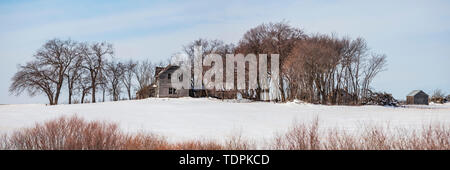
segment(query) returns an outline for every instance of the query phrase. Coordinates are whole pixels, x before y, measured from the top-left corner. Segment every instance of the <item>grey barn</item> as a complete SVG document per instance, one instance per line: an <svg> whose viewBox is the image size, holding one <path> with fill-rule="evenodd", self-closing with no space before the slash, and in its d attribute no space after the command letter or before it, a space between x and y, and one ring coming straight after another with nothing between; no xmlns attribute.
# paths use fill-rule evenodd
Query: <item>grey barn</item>
<svg viewBox="0 0 450 170"><path fill-rule="evenodd" d="M413 91L407 95L407 104L417 104L428 105L429 103L429 97L426 93L421 90L415 90Z"/></svg>

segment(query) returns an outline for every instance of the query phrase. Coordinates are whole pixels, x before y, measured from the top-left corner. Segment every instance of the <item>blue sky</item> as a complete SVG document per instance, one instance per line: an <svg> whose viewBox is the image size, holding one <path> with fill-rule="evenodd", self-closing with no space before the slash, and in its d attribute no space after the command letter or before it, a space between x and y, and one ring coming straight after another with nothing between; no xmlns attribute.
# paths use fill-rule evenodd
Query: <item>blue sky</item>
<svg viewBox="0 0 450 170"><path fill-rule="evenodd" d="M155 62L166 59L173 54L180 51L182 46L196 38L221 39L228 43L237 43L246 30L264 22L288 21L291 25L302 28L308 33L336 33L340 36L365 37L372 51L388 55L388 70L380 74L375 80L373 87L378 90L393 93L398 99L404 99L407 93L415 89L422 89L430 94L433 89L439 88L450 94L450 0L430 0L426 1L404 0L390 1L386 0L370 1L319 0L293 1L242 1L238 0L214 1L94 1L83 0L79 1L3 0L0 3L0 79L0 104L23 103L47 103L45 96L30 97L25 94L18 97L10 95L8 91L11 78L17 70L17 65L31 60L33 53L47 40L54 38L69 38L80 41L107 41L113 43L116 51L115 57L123 59L133 58L138 60L149 59ZM63 98L61 102L68 100Z"/></svg>

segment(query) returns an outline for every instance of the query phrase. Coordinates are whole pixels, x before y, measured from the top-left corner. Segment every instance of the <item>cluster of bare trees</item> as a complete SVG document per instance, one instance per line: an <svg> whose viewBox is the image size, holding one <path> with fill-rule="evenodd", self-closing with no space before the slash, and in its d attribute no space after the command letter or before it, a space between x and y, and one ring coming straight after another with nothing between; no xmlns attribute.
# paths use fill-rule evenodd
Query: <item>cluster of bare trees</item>
<svg viewBox="0 0 450 170"><path fill-rule="evenodd" d="M279 54L279 68L282 68L285 64L296 44L298 42L306 38L308 36L300 29L292 27L284 22L279 23L274 23L262 24L253 28L246 32L236 48L236 52L246 54L252 53L257 55L261 54ZM282 69L280 70L281 76L281 80L278 86L280 93L277 97L283 102L287 100L286 91L286 81L282 81L285 76L285 71ZM261 89L257 88L256 92L248 91L244 91L248 93L253 93L257 95L250 94L242 96L256 96L252 98L258 100L259 100ZM271 56L268 55L268 66L270 67ZM268 72L269 78L273 77L270 72ZM260 80L258 78L257 82L260 83L265 80ZM270 82L267 79L266 82Z"/></svg>
<svg viewBox="0 0 450 170"><path fill-rule="evenodd" d="M299 99L307 101L326 104L360 104L367 97L374 77L385 68L386 62L386 56L384 55L370 53L366 42L361 37L354 40L347 38L341 38L331 35L312 35L297 43L291 54L283 67L286 79L289 83L289 99Z"/></svg>
<svg viewBox="0 0 450 170"><path fill-rule="evenodd" d="M202 39L196 40L184 47L186 53L193 64L194 47L198 46L202 47L204 55L214 52L225 58L225 53L241 53L245 55L252 53L257 55L261 54L279 54L279 63L281 80L278 86L279 95L275 97L282 102L290 100L298 99L314 103L333 104L362 104L369 93L372 81L378 73L384 70L386 65L386 55L371 53L364 38L351 39L347 37L341 38L335 35L317 34L307 35L303 30L291 26L283 21L278 23L272 23L262 24L251 29L245 33L243 37L236 46L232 44L226 44L219 40L208 40ZM261 94L264 92L260 87L255 90L244 90L238 91L242 97L255 100L261 100ZM269 59L268 70L270 70L270 55L268 55ZM268 71L268 80L273 76ZM257 83L264 82L258 78ZM226 62L223 62L225 68Z"/></svg>
<svg viewBox="0 0 450 170"><path fill-rule="evenodd" d="M222 58L223 68L225 68L226 54L233 54L235 48L233 44L227 44L220 40L214 40L202 39L200 38L188 44L183 47L183 52L187 55L187 59L191 65L191 73L193 74L195 73L194 68L195 48L199 48L199 52L202 56L202 62L207 55L212 53L219 54ZM203 91L206 93L202 95L205 96L217 96L218 91L221 91L223 96L223 89L212 89L214 90ZM216 63L212 63L211 67L203 65L202 74L204 75L206 71L212 67ZM192 74L190 82L192 89L194 86L194 77ZM200 94L196 94L199 92L194 91L194 96L203 96ZM226 74L226 70L224 70L223 75L224 77ZM185 59L176 59L174 60L181 61ZM235 92L237 91L232 91Z"/></svg>
<svg viewBox="0 0 450 170"><path fill-rule="evenodd" d="M442 103L440 104L448 102L450 99L450 94L446 96L446 94L440 89L435 89L433 92L431 97L430 100L435 103Z"/></svg>
<svg viewBox="0 0 450 170"><path fill-rule="evenodd" d="M275 53L280 55L280 66L281 80L279 86L281 101L297 99L315 103L330 104L360 104L368 94L373 80L378 73L384 70L386 63L386 56L378 54L371 53L364 39L358 38L353 40L347 37L341 38L334 35L319 34L307 35L300 29L292 27L283 21L279 23L270 23L260 25L250 30L246 33L236 49L236 52L245 53L253 53L257 54L264 53Z"/></svg>
<svg viewBox="0 0 450 170"><path fill-rule="evenodd" d="M141 62L137 62L130 60L126 63L115 61L113 57L114 51L112 44L101 42L91 43L68 40L53 39L48 41L35 53L33 61L28 62L24 65L20 65L18 71L14 76L9 91L14 94L18 95L26 91L32 96L42 93L46 94L50 105L57 105L64 85L67 87L68 103L72 105L74 96L80 97L80 102L83 103L88 100L84 99L89 95L91 96L90 102L96 103L97 99L96 94L99 94L98 89L101 93L103 102L107 92L114 101L119 100L124 86L129 99L133 99L132 92L137 87L135 81L141 87L148 85L152 80L154 67L152 63L147 61Z"/></svg>

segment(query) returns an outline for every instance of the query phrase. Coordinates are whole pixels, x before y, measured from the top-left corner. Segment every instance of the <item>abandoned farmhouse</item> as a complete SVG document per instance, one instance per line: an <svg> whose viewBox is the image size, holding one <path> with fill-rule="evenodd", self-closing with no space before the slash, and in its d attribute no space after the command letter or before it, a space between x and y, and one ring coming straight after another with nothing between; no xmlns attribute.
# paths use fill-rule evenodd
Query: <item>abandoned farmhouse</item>
<svg viewBox="0 0 450 170"><path fill-rule="evenodd" d="M166 67L156 67L155 70L155 76L154 74L155 80L151 84L144 88L136 92L136 99L142 99L151 97L166 98L189 97L212 97L222 99L234 99L238 95L237 91L233 90L226 91L222 90L221 91L215 90L208 90L204 88L200 89L179 89L173 88L171 82L172 76L175 76L174 72L180 67L173 65L169 65ZM183 77L181 75L179 78L181 82Z"/></svg>
<svg viewBox="0 0 450 170"><path fill-rule="evenodd" d="M141 99L151 97L188 97L189 95L189 89L178 89L178 90L172 87L171 82L171 80L173 73L180 67L176 66L170 65L166 67L156 67L155 70L155 80L153 83L139 91L138 91L136 95L138 99Z"/></svg>

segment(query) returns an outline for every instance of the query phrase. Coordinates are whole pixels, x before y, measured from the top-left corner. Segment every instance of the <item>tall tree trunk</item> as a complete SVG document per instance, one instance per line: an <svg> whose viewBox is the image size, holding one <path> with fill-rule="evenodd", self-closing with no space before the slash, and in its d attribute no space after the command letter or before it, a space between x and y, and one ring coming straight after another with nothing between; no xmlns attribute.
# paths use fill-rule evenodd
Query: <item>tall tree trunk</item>
<svg viewBox="0 0 450 170"><path fill-rule="evenodd" d="M54 105L53 100L53 96L52 95L47 93L47 95L49 102L50 105Z"/></svg>
<svg viewBox="0 0 450 170"><path fill-rule="evenodd" d="M257 101L261 101L261 94L262 92L261 88L258 87L255 91L256 91L256 99Z"/></svg>
<svg viewBox="0 0 450 170"><path fill-rule="evenodd" d="M71 104L72 104L72 91L73 90L69 89L68 95L69 97L69 99L68 103Z"/></svg>
<svg viewBox="0 0 450 170"><path fill-rule="evenodd" d="M92 91L92 95L91 95L92 97L92 101L90 102L95 103L96 103L95 97L96 91L95 81L93 79L93 82L91 84Z"/></svg>
<svg viewBox="0 0 450 170"><path fill-rule="evenodd" d="M102 88L102 102L105 102L105 95L106 91L105 88Z"/></svg>
<svg viewBox="0 0 450 170"><path fill-rule="evenodd" d="M81 101L82 105L84 102L84 100L86 92L84 89L82 92Z"/></svg>
<svg viewBox="0 0 450 170"><path fill-rule="evenodd" d="M58 85L57 90L55 96L55 100L54 98L53 104L56 105L58 104L59 96L60 95L61 87L62 86Z"/></svg>
<svg viewBox="0 0 450 170"><path fill-rule="evenodd" d="M53 102L56 106L58 103L59 97L61 90L62 87L64 82L64 70L62 68L59 70L59 74L58 72L59 76L58 79L56 92L54 101Z"/></svg>
<svg viewBox="0 0 450 170"><path fill-rule="evenodd" d="M68 104L72 104L72 97L73 91L72 88L73 90L73 85L72 81L69 81L71 79L68 78Z"/></svg>
<svg viewBox="0 0 450 170"><path fill-rule="evenodd" d="M131 92L130 88L127 88L127 89L129 100L131 100Z"/></svg>
<svg viewBox="0 0 450 170"><path fill-rule="evenodd" d="M286 100L285 96L284 83L283 78L284 77L280 76L280 86L279 90L280 88L281 98L281 102L285 102Z"/></svg>

